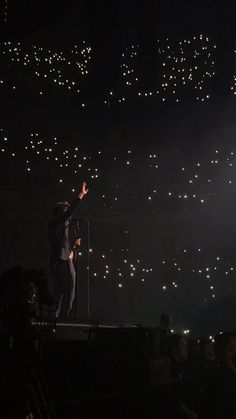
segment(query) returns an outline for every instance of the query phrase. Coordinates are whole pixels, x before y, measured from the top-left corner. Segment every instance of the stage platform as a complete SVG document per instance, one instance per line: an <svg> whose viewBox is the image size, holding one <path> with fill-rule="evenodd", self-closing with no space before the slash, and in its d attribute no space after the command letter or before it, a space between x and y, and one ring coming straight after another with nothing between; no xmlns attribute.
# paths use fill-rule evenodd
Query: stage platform
<svg viewBox="0 0 236 419"><path fill-rule="evenodd" d="M121 406L128 403L132 404L131 408L132 412L134 400L142 396L149 388L151 383L150 366L150 360L158 358L160 343L160 328L150 329L141 325L133 324L104 323L86 320L78 322L60 322L41 320L31 322L32 336L28 341L22 342L17 339L9 340L9 349L5 348L5 357L8 361L10 369L15 364L14 371L20 370L20 375L25 376L24 370L28 369L28 374L33 376L36 383L31 384L32 393L37 395L36 400L42 411L44 404L44 394L48 395L48 407L63 417L65 412L79 411L82 419L89 411L90 418L96 417L96 413L101 408L101 414L105 417L104 410L116 409L117 402ZM35 364L32 348L37 348L37 359ZM8 375L9 368L6 368L6 375ZM155 376L160 376L159 371Z"/></svg>
<svg viewBox="0 0 236 419"><path fill-rule="evenodd" d="M36 320L32 322L32 328L37 331L48 338L80 340L96 339L98 335L101 335L102 331L109 333L115 330L117 331L112 333L118 334L118 331L123 331L123 333L128 333L124 331L138 330L143 332L141 333L148 333L148 329L142 326L137 324L123 323L104 323L90 320L74 321L67 322L63 321L45 321ZM134 334L138 332L130 332Z"/></svg>

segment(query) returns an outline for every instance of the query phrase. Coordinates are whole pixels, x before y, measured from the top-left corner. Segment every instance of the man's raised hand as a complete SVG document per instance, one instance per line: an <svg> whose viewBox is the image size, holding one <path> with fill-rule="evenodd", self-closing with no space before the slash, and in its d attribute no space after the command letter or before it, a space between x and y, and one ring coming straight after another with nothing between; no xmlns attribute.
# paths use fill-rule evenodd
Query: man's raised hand
<svg viewBox="0 0 236 419"><path fill-rule="evenodd" d="M88 193L89 189L88 190L86 182L83 182L82 187L82 189L79 195L79 198L82 199L84 195L86 195Z"/></svg>

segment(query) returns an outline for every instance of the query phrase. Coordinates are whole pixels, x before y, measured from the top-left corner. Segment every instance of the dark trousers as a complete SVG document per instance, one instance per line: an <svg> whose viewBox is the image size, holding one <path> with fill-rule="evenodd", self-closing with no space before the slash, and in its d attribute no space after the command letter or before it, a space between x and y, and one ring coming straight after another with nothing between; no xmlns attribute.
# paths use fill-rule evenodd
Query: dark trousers
<svg viewBox="0 0 236 419"><path fill-rule="evenodd" d="M53 270L53 279L54 297L57 303L56 317L58 318L65 319L68 315L72 307L74 300L75 296L76 274L73 262L73 260L69 259L65 261L61 259L55 266Z"/></svg>

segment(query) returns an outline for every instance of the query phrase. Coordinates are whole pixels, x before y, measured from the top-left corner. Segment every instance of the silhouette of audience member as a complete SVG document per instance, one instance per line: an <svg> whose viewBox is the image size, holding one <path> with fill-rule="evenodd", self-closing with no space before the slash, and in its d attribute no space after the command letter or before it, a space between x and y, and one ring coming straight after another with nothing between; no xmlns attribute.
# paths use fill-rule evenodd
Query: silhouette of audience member
<svg viewBox="0 0 236 419"><path fill-rule="evenodd" d="M198 350L195 348L194 354L190 355L187 366L186 371L185 377L188 382L188 387L192 397L193 405L194 409L198 408L200 395L206 383L214 374L217 364L215 357L215 353L212 339L203 338L199 341L196 341L198 346Z"/></svg>
<svg viewBox="0 0 236 419"><path fill-rule="evenodd" d="M199 341L199 346L200 356L205 360L211 361L210 362L215 360L215 351L213 342L211 339L203 338Z"/></svg>
<svg viewBox="0 0 236 419"><path fill-rule="evenodd" d="M198 365L199 375L202 382L201 384L204 385L207 379L212 377L212 373L213 375L216 367L217 367L217 363L215 355L215 350L213 340L204 338L199 341L200 355Z"/></svg>
<svg viewBox="0 0 236 419"><path fill-rule="evenodd" d="M192 409L192 405L191 395L189 392L187 381L185 380L186 366L187 361L188 357L188 349L186 341L182 336L176 334L170 335L169 340L168 350L171 361L170 379L175 380L175 385L173 388L173 395L177 398L179 407L178 419L185 419L183 418L195 419L197 418L196 414Z"/></svg>
<svg viewBox="0 0 236 419"><path fill-rule="evenodd" d="M168 349L169 354L171 361L171 371L170 373L171 379L182 379L184 375L184 372L188 355L188 349L186 341L182 336L175 334L169 336Z"/></svg>
<svg viewBox="0 0 236 419"><path fill-rule="evenodd" d="M190 339L192 340L188 341L188 361L192 363L192 362L194 363L199 359L200 355L199 341L196 339Z"/></svg>
<svg viewBox="0 0 236 419"><path fill-rule="evenodd" d="M217 336L215 342L215 349L216 357L219 363L217 368L215 370L215 374L209 378L203 389L199 405L199 419L236 419L236 333L228 333L222 333Z"/></svg>

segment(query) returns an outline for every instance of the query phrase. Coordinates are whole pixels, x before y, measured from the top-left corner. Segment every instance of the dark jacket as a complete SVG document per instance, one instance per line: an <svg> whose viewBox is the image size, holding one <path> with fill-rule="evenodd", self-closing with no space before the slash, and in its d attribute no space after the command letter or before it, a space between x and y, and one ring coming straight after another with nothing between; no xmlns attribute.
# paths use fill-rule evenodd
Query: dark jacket
<svg viewBox="0 0 236 419"><path fill-rule="evenodd" d="M82 200L78 196L71 204L66 212L55 217L49 221L48 226L48 231L47 235L51 250L50 261L50 267L52 270L60 259L65 231L65 223L68 219L70 222L68 237L69 243L71 248L73 248L75 243L76 237L76 232L74 227L72 223L72 217L78 208Z"/></svg>

